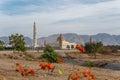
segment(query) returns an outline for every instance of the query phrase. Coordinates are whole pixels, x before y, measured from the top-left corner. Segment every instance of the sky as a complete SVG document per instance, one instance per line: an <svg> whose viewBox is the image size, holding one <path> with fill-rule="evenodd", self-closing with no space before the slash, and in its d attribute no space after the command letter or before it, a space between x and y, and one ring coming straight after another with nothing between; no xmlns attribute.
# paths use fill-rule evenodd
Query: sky
<svg viewBox="0 0 120 80"><path fill-rule="evenodd" d="M36 22L37 30L37 37L45 37L54 34L73 33L79 34L82 35L92 35L100 33L108 33L114 35L120 35L120 0L0 0L0 36L8 36L11 34L19 33L24 35L32 38L33 34L33 27L34 21Z"/></svg>

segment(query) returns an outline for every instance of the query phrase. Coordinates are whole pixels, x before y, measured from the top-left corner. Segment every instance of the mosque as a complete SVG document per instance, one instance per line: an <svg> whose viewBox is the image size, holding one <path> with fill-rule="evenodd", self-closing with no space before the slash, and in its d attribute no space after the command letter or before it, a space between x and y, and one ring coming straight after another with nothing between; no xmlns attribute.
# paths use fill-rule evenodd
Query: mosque
<svg viewBox="0 0 120 80"><path fill-rule="evenodd" d="M64 36L63 36L61 33L59 37L58 35L57 42L58 43L55 43L57 47L58 45L59 49L74 49L75 48L77 44L76 43L72 43L65 40ZM36 27L36 23L34 21L33 30L33 47L34 49L38 47L39 47L41 46L37 44L37 36L36 32L37 34L36 30L37 32ZM46 44L46 40L44 43L44 47Z"/></svg>
<svg viewBox="0 0 120 80"><path fill-rule="evenodd" d="M76 43L72 43L65 40L64 36L61 34L60 35L57 39L57 40L59 43L59 48L62 49L74 49L75 48L77 44Z"/></svg>

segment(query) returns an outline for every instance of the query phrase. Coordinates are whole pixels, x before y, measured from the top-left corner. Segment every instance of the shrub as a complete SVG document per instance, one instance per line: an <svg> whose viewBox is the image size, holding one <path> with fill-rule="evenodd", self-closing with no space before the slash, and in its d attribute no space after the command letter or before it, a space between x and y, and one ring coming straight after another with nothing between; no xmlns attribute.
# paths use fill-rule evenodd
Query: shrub
<svg viewBox="0 0 120 80"><path fill-rule="evenodd" d="M103 45L102 42L95 42L97 43L94 42L92 43L87 43L85 44L85 48L86 52L91 53L93 53L96 59L96 53L98 53L102 52L104 48L103 49Z"/></svg>
<svg viewBox="0 0 120 80"><path fill-rule="evenodd" d="M116 47L112 46L105 46L103 51L101 52L104 54L109 54L114 53L118 53L118 49Z"/></svg>
<svg viewBox="0 0 120 80"><path fill-rule="evenodd" d="M85 44L85 48L86 52L90 53L101 52L103 51L103 44L100 42L96 42L98 43L87 43Z"/></svg>
<svg viewBox="0 0 120 80"><path fill-rule="evenodd" d="M33 61L35 58L36 57L32 54L24 53L25 57L26 55L26 60Z"/></svg>
<svg viewBox="0 0 120 80"><path fill-rule="evenodd" d="M42 58L47 59L48 62L57 62L58 56L56 52L54 50L50 45L46 45L46 47L44 49L44 55L43 53Z"/></svg>

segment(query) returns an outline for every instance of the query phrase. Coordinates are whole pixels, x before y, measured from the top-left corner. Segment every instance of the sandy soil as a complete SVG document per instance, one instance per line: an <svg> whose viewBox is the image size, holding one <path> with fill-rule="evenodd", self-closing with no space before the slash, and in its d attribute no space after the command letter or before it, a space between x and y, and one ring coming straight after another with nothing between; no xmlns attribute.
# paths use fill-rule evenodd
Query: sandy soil
<svg viewBox="0 0 120 80"><path fill-rule="evenodd" d="M46 74L48 73L44 71L39 69L39 61L27 61L24 59L19 59L21 60L16 59L12 59L4 57L0 57L0 80L67 80L69 74L74 72L75 71L79 68L81 71L85 71L89 69L86 67L75 65L74 65L71 63L65 63L67 62L60 64L54 63L53 65L57 66L56 67L53 73L51 74ZM98 68L93 68L93 72L95 75L95 80L120 80L120 71L116 71L104 69ZM25 77L24 77L19 73L15 71L16 67L15 68L15 63L19 63L25 66L34 68L36 71L35 75L34 76L32 75ZM95 60L115 60L120 61L120 56L113 56L107 55L105 56L101 55L101 58L99 55L98 59ZM84 55L83 58L81 55L81 59L82 58L86 60L94 60L96 59L92 59L89 57L88 59L88 57ZM60 69L64 69L65 71L65 73L63 74L59 74L58 70ZM86 79L81 79L84 80L88 80Z"/></svg>

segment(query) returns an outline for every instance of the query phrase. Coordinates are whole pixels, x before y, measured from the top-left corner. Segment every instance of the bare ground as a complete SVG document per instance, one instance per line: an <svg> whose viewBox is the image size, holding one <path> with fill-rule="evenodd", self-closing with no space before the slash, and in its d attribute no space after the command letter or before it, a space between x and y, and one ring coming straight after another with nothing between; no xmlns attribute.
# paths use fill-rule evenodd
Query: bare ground
<svg viewBox="0 0 120 80"><path fill-rule="evenodd" d="M55 71L51 74L47 74L47 72L40 70L39 69L39 61L27 61L24 59L12 59L5 57L0 57L0 80L67 80L69 74L74 72L75 71L76 71L79 67L81 71L88 70L88 68L86 67L75 65L75 66L71 63L64 63L60 64L54 63L53 65L57 66L56 67ZM95 80L120 80L120 71L116 71L104 69L98 68L93 68L93 72L95 75ZM16 72L15 69L15 63L20 63L20 64L34 68L36 71L35 75L34 76L32 75L25 77L21 76L21 74ZM78 57L84 60L89 60L93 61L95 60L95 61L99 60L118 61L119 63L120 59L120 56L104 55L98 55L97 58L98 59L93 59L93 57L85 55L84 53L82 57L82 54ZM60 69L61 68L65 70L65 73L63 74L59 74L58 69ZM83 80L85 80L84 78Z"/></svg>

